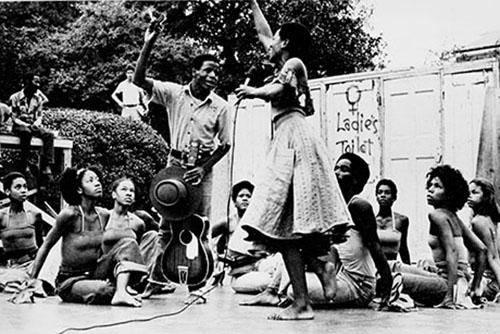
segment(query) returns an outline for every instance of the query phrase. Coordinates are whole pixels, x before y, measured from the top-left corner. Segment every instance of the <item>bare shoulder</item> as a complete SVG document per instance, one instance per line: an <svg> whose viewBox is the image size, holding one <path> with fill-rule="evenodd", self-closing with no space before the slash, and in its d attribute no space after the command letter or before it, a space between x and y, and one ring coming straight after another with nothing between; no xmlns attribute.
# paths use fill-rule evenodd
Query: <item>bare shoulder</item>
<svg viewBox="0 0 500 334"><path fill-rule="evenodd" d="M352 209L361 211L372 210L373 210L372 206L369 201L361 197L355 196L357 197L352 198L350 202L349 203L349 208Z"/></svg>
<svg viewBox="0 0 500 334"><path fill-rule="evenodd" d="M103 217L106 222L107 222L110 216L110 210L107 209L102 207L96 207L96 212L100 215L98 216Z"/></svg>
<svg viewBox="0 0 500 334"><path fill-rule="evenodd" d="M305 65L300 58L294 57L289 59L285 62L285 63L283 67L285 69L289 69L293 70L297 72L305 72Z"/></svg>
<svg viewBox="0 0 500 334"><path fill-rule="evenodd" d="M409 223L409 218L405 215L395 212L394 213L394 217L396 221L396 223L402 226L403 227L408 227Z"/></svg>
<svg viewBox="0 0 500 334"><path fill-rule="evenodd" d="M488 228L492 225L492 221L488 217L481 215L475 215L471 220L471 226L474 228Z"/></svg>
<svg viewBox="0 0 500 334"><path fill-rule="evenodd" d="M31 221L36 221L37 219L41 219L41 213L38 211L28 209L27 211L26 209L26 214L33 220Z"/></svg>
<svg viewBox="0 0 500 334"><path fill-rule="evenodd" d="M62 209L58 215L57 214L55 225L62 227L66 229L69 226L71 226L75 224L80 215L80 212L73 206L69 206L67 207Z"/></svg>
<svg viewBox="0 0 500 334"><path fill-rule="evenodd" d="M445 210L437 209L436 209L429 212L428 217L430 221L435 222L447 221L451 218L450 213Z"/></svg>
<svg viewBox="0 0 500 334"><path fill-rule="evenodd" d="M136 227L140 227L145 228L145 222L143 220L133 213L129 213L129 214L131 221L132 226Z"/></svg>
<svg viewBox="0 0 500 334"><path fill-rule="evenodd" d="M70 206L67 207L62 209L58 215L57 218L60 220L66 221L71 220L79 216L80 215L79 211L74 208L76 207Z"/></svg>

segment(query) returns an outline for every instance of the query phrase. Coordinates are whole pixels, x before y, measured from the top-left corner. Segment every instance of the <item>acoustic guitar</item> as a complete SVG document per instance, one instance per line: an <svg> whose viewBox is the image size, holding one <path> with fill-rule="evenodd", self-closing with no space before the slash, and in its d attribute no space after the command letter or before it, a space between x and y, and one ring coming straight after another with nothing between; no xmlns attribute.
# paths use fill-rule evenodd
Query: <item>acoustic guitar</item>
<svg viewBox="0 0 500 334"><path fill-rule="evenodd" d="M207 236L209 225L209 221L195 214L183 220L171 222L171 229L172 235L165 249L162 258L162 271L166 278L178 284L197 285L206 281L212 275L214 268L214 260L208 242Z"/></svg>

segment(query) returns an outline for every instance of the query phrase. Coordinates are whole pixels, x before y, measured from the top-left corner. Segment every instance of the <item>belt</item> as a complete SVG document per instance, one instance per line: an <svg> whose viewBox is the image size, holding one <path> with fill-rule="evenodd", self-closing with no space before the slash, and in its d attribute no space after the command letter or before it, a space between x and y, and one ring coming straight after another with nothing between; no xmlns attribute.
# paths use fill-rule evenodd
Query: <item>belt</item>
<svg viewBox="0 0 500 334"><path fill-rule="evenodd" d="M125 104L124 107L135 107L140 105L138 104L131 104L129 105Z"/></svg>
<svg viewBox="0 0 500 334"><path fill-rule="evenodd" d="M172 148L171 150L170 148L170 155L174 158L179 160L184 163L186 163L188 158L188 153L186 152L177 150ZM202 163L206 161L211 155L211 153L209 152L199 152L197 160L196 166L202 165Z"/></svg>

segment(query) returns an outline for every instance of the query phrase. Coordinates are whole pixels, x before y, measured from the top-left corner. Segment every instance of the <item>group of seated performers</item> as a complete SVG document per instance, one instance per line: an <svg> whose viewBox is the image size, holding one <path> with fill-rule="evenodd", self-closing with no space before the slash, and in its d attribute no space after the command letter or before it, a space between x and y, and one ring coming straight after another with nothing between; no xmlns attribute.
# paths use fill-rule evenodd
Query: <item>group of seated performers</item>
<svg viewBox="0 0 500 334"><path fill-rule="evenodd" d="M330 298L325 298L325 285L309 268L305 274L311 305L330 305L354 307L371 307L378 296L386 299L378 306L387 308L403 294L409 296L414 305L459 309L480 307L489 301L498 301L500 293L500 263L497 224L500 219L493 183L480 177L467 183L460 171L448 165L435 166L427 175L427 201L432 209L428 215L431 258L412 265L408 244L409 218L392 210L399 190L391 179L382 179L375 185L375 197L379 207L377 215L368 201L360 196L370 176L368 164L356 154L346 153L338 158L333 172L336 177L353 223L340 241L333 244L328 255L323 256L330 281ZM79 169L67 168L61 176L61 194L69 205L60 212L47 236L43 238L43 222L40 213L26 207L28 192L25 175L13 171L3 178L4 190L11 203L0 211L0 235L3 247L0 275L0 290L16 293L21 283L28 281L40 297L53 293L48 283L36 280L52 247L61 239L61 261L55 283L55 291L64 302L121 305L139 307L158 252L158 221L145 211L130 212L135 200L135 186L131 178L122 177L112 184L113 209L108 210L95 205L103 194L100 171L93 167ZM239 224L251 200L254 188L250 181L240 181L233 186L230 194L235 207L234 214L213 224L210 232L215 260L228 267L230 285L234 292L255 295L241 300L240 305L287 306L295 298L281 254L258 250L249 242ZM470 222L463 222L456 213L467 203L472 213ZM175 288L173 284L163 291L172 292ZM152 291L146 291L145 298L149 297Z"/></svg>
<svg viewBox="0 0 500 334"><path fill-rule="evenodd" d="M432 257L412 264L408 244L409 218L393 211L392 207L397 198L398 189L391 179L382 179L376 184L375 193L379 208L376 216L370 203L359 195L363 189L369 177L368 165L363 159L353 153L346 153L338 159L334 171L353 221L354 225L347 233L346 241L332 246L327 260L334 268L331 283L335 290L334 298L325 298L324 284L311 272L306 273L309 297L314 305L344 305L353 307L382 306L389 309L402 296L409 297L412 306L429 306L456 309L478 308L489 302L499 300L500 265L498 232L497 223L500 218L493 184L486 179L477 178L467 183L460 171L448 165L437 166L428 171L426 186L428 203L432 209L428 215L429 229L429 244ZM252 245L244 240L244 231L235 227L234 220L228 225L231 237L229 244L229 260L225 259L231 266L232 288L236 293L248 293L256 295L241 301L241 305L287 306L294 299L287 272L279 256L266 254L256 257ZM456 213L467 203L473 213L469 222L462 221ZM388 299L385 303L373 303L380 294ZM240 206L237 192L233 191L233 200L236 208ZM254 187L247 187L245 191L249 198ZM245 210L236 209L240 219Z"/></svg>

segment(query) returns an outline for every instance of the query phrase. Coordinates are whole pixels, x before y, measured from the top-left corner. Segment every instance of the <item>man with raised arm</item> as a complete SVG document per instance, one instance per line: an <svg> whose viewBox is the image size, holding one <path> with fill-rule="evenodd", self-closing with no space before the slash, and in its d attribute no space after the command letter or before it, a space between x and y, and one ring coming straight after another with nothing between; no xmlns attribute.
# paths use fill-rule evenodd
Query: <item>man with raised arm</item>
<svg viewBox="0 0 500 334"><path fill-rule="evenodd" d="M134 83L145 90L155 103L165 106L168 114L171 137L171 150L168 161L168 166L181 166L185 168L184 181L202 187L203 198L200 206L195 210L195 214L210 218L210 208L212 185L212 168L230 149L230 108L228 102L213 92L218 82L219 65L218 60L214 55L204 54L195 57L192 63L192 80L186 85L155 80L146 77L147 63L156 40L162 29L162 24L159 19L153 19L145 34L144 44L137 62L134 77ZM164 242L168 241L169 222L167 220L161 228L160 234Z"/></svg>

